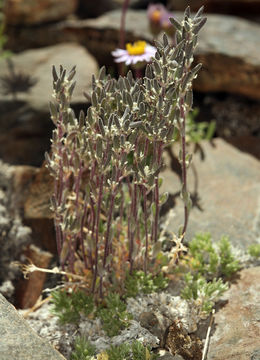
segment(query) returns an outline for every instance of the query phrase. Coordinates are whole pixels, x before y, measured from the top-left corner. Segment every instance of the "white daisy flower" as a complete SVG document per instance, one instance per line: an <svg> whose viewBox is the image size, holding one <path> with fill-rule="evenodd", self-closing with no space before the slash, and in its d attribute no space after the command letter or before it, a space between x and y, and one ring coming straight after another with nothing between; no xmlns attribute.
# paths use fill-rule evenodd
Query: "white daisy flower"
<svg viewBox="0 0 260 360"><path fill-rule="evenodd" d="M156 48L148 44L144 41L137 41L133 43L134 44L128 43L126 45L126 49L116 49L116 50L112 52L112 54L115 58L115 62L120 63L125 63L125 65L134 65L138 63L139 62L150 62L151 58L155 56L156 50Z"/></svg>

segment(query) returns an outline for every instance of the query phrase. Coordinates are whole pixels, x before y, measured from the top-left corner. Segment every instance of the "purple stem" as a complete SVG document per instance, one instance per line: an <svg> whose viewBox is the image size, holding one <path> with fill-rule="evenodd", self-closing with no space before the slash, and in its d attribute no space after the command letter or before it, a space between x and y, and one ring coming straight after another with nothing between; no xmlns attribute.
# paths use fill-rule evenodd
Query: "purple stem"
<svg viewBox="0 0 260 360"><path fill-rule="evenodd" d="M129 1L131 0L124 0L124 2L122 8L121 19L120 23L119 42L119 48L121 49L125 48L125 25L126 13L129 5ZM125 64L121 63L119 65L119 73L122 77L124 74L124 70L123 72L124 66L124 65Z"/></svg>
<svg viewBox="0 0 260 360"><path fill-rule="evenodd" d="M143 198L144 212L144 216L145 234L145 249L144 266L144 271L146 275L147 273L147 269L148 251L148 227L147 220L148 216L147 209L147 197L146 188L147 187L143 186Z"/></svg>
<svg viewBox="0 0 260 360"><path fill-rule="evenodd" d="M160 210L159 201L159 189L158 174L157 177L155 179L155 193L154 191L155 199L155 203L156 209L155 213L154 226L154 233L153 231L154 237L154 241L157 242L158 232L159 214L159 208ZM158 152L157 163L159 167L161 165L161 161L162 155L163 145L161 141L160 141L158 145Z"/></svg>
<svg viewBox="0 0 260 360"><path fill-rule="evenodd" d="M180 106L181 116L183 119L183 121L181 125L181 136L182 156L182 179L183 189L186 194L187 190L187 179L186 158L186 118L184 108L184 101L183 96L180 101ZM184 203L184 222L182 234L184 240L184 234L185 234L188 222L188 210L187 205L188 204Z"/></svg>
<svg viewBox="0 0 260 360"><path fill-rule="evenodd" d="M99 193L97 206L96 223L95 243L95 268L93 281L92 286L92 292L94 295L96 283L97 278L97 274L98 256L98 251L99 233L99 223L100 217L101 205L103 194L103 188L104 176L102 173L99 185Z"/></svg>

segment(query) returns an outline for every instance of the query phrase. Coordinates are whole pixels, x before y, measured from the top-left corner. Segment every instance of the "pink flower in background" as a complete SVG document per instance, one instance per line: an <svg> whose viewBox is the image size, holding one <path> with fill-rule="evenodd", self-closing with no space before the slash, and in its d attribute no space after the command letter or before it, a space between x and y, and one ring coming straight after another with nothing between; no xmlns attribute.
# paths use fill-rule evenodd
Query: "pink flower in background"
<svg viewBox="0 0 260 360"><path fill-rule="evenodd" d="M157 4L149 4L147 11L148 18L151 23L155 23L159 24L162 16L167 10L164 5L163 5L159 3Z"/></svg>
<svg viewBox="0 0 260 360"><path fill-rule="evenodd" d="M159 34L161 30L168 32L168 31L172 33L173 32L173 28L171 23L170 22L169 18L174 16L173 15L173 14L167 10L165 6L161 4L150 4L148 7L147 11L147 15L149 20L150 26L152 32L157 35Z"/></svg>
<svg viewBox="0 0 260 360"><path fill-rule="evenodd" d="M151 58L155 56L156 50L156 48L148 44L144 41L137 41L132 44L128 43L126 45L126 49L116 49L116 50L112 52L112 54L115 58L115 62L120 63L125 63L125 65L134 65L141 62L150 62Z"/></svg>

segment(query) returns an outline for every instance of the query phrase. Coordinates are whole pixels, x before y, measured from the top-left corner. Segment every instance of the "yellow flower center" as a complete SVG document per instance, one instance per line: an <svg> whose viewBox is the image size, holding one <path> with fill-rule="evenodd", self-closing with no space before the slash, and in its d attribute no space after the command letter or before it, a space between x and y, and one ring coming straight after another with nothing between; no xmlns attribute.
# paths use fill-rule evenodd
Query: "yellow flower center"
<svg viewBox="0 0 260 360"><path fill-rule="evenodd" d="M133 43L134 44L128 43L126 45L126 49L129 55L141 55L145 53L146 43L145 41L137 41Z"/></svg>
<svg viewBox="0 0 260 360"><path fill-rule="evenodd" d="M159 21L161 17L161 11L159 10L154 10L152 14L151 15L151 19L155 22L159 22Z"/></svg>

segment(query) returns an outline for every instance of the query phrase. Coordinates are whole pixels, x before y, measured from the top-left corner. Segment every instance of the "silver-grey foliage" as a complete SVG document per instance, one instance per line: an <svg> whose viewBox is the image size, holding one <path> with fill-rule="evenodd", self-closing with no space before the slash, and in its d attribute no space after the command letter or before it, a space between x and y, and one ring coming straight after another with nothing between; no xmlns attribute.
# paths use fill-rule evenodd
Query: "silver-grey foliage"
<svg viewBox="0 0 260 360"><path fill-rule="evenodd" d="M146 273L149 264L150 248L158 239L159 208L165 196L159 197L159 173L162 166L162 156L163 148L172 142L174 130L178 129L181 141L180 160L183 172L182 196L185 204L185 222L179 233L185 233L191 203L186 184L186 170L189 160L186 153L185 132L185 119L192 106L192 80L196 77L201 65L191 68L198 30L205 22L200 10L193 20L186 9L182 23L171 20L176 29L176 46L171 46L165 34L163 38L163 44L157 44L157 52L154 59L147 65L144 79L135 80L130 70L126 77L121 77L117 80L110 77L102 66L98 78L92 77L91 105L86 115L81 111L78 120L70 106L71 97L75 86L74 78L75 67L67 74L61 66L59 74L53 67L53 83L55 103L50 104L51 117L56 127L53 133L51 156L46 156L49 169L55 180L55 189L51 204L55 215L55 220L58 250L62 267L68 266L71 271L83 271L89 273L93 293L98 279L101 295L103 285L107 286L113 268L118 270L119 263L132 271L134 266L142 266Z"/></svg>

